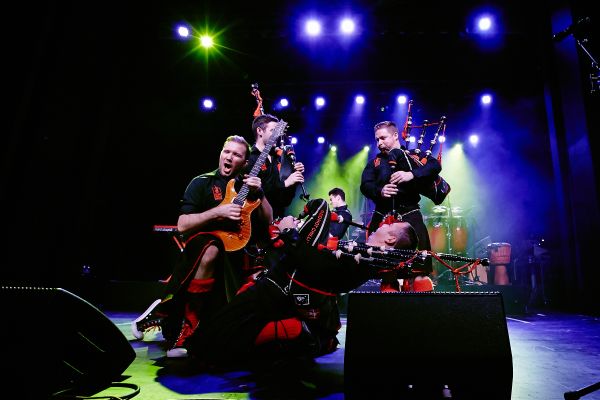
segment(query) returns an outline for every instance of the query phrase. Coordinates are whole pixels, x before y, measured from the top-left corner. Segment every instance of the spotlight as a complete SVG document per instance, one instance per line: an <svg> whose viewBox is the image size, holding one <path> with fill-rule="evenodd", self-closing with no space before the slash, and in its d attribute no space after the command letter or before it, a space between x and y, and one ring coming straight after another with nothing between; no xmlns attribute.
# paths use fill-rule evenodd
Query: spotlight
<svg viewBox="0 0 600 400"><path fill-rule="evenodd" d="M213 40L210 36L206 35L204 35L200 37L200 45L205 48L209 48L213 46Z"/></svg>
<svg viewBox="0 0 600 400"><path fill-rule="evenodd" d="M188 37L190 33L188 28L184 26L179 26L177 29L177 31L178 35L182 38L186 38Z"/></svg>
<svg viewBox="0 0 600 400"><path fill-rule="evenodd" d="M322 97L320 96L315 99L315 104L317 108L320 108L324 106L325 104L325 99Z"/></svg>
<svg viewBox="0 0 600 400"><path fill-rule="evenodd" d="M397 98L398 105L399 104L406 104L407 102L407 97L404 95L399 95Z"/></svg>
<svg viewBox="0 0 600 400"><path fill-rule="evenodd" d="M482 16L478 21L477 26L479 31L482 32L486 32L490 30L492 26L492 19L488 16Z"/></svg>
<svg viewBox="0 0 600 400"><path fill-rule="evenodd" d="M348 18L345 18L341 20L340 25L340 30L342 34L348 35L352 34L355 30L355 23L352 19Z"/></svg>
<svg viewBox="0 0 600 400"><path fill-rule="evenodd" d="M332 152L336 152L337 150L337 146L333 145L332 146L331 144L330 149Z"/></svg>
<svg viewBox="0 0 600 400"><path fill-rule="evenodd" d="M321 144L325 143L325 138L323 136L319 136L317 139L317 141L320 145Z"/></svg>
<svg viewBox="0 0 600 400"><path fill-rule="evenodd" d="M314 37L320 35L321 31L321 24L318 20L314 19L311 19L306 22L305 26L305 30L308 35Z"/></svg>
<svg viewBox="0 0 600 400"><path fill-rule="evenodd" d="M291 137L290 139L290 143L293 145L297 144L298 142L298 141L297 137Z"/></svg>
<svg viewBox="0 0 600 400"><path fill-rule="evenodd" d="M363 151L368 152L370 150L370 146L366 145L363 147Z"/></svg>
<svg viewBox="0 0 600 400"><path fill-rule="evenodd" d="M410 136L409 138L409 142L411 143L415 143L416 139L415 136Z"/></svg>
<svg viewBox="0 0 600 400"><path fill-rule="evenodd" d="M358 104L363 104L365 103L365 99L364 96L360 95L357 95L355 98L355 103Z"/></svg>
<svg viewBox="0 0 600 400"><path fill-rule="evenodd" d="M479 142L479 136L476 134L471 134L469 137L469 141L471 145L475 147Z"/></svg>
<svg viewBox="0 0 600 400"><path fill-rule="evenodd" d="M280 106L283 107L287 107L289 104L288 100L285 98L281 98L279 102Z"/></svg>
<svg viewBox="0 0 600 400"><path fill-rule="evenodd" d="M202 101L202 107L206 110L210 110L212 109L214 105L213 100L207 98Z"/></svg>
<svg viewBox="0 0 600 400"><path fill-rule="evenodd" d="M441 136L438 138L438 142L443 143L446 141L446 137L445 136Z"/></svg>
<svg viewBox="0 0 600 400"><path fill-rule="evenodd" d="M481 96L480 101L482 105L488 105L492 103L492 96L489 94L485 94Z"/></svg>

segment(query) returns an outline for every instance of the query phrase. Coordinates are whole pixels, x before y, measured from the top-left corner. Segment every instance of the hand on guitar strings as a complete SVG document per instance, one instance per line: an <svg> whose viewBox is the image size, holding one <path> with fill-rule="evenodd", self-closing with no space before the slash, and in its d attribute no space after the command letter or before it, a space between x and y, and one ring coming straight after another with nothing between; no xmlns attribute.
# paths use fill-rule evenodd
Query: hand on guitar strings
<svg viewBox="0 0 600 400"><path fill-rule="evenodd" d="M261 179L258 177L250 177L246 174L244 177L243 182L247 185L248 185L249 190L254 193L258 192L261 188Z"/></svg>
<svg viewBox="0 0 600 400"><path fill-rule="evenodd" d="M241 220L242 206L234 203L229 203L225 204L222 204L214 208L215 213L217 218L222 219L237 221Z"/></svg>

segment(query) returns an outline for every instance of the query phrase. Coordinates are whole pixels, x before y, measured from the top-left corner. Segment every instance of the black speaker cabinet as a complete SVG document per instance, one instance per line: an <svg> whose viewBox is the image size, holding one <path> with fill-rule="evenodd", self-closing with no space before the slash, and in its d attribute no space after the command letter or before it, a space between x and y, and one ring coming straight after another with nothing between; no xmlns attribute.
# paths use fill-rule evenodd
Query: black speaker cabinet
<svg viewBox="0 0 600 400"><path fill-rule="evenodd" d="M498 292L458 293L451 292L429 293L388 293L355 291L348 294L348 306L344 370L345 392L347 399L379 398L383 396L399 399L408 398L441 398L447 384L453 399L499 399L510 400L512 388L512 357L502 298Z"/></svg>
<svg viewBox="0 0 600 400"><path fill-rule="evenodd" d="M90 393L101 390L113 381L118 379L135 358L135 352L124 335L119 330L99 309L81 298L63 289L58 288L0 287L0 298L3 310L2 333L2 343L4 351L0 377L4 382L2 386L10 385L13 393L19 393L21 398L49 398L49 394L73 388Z"/></svg>

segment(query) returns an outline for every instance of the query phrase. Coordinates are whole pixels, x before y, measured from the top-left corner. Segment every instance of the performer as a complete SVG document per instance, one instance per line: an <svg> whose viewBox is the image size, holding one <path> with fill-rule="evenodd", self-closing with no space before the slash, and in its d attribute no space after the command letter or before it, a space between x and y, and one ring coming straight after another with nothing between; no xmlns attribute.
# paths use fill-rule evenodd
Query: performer
<svg viewBox="0 0 600 400"><path fill-rule="evenodd" d="M272 207L274 218L282 218L285 214L285 210L291 203L295 195L297 184L304 182L304 165L300 162L291 163L291 161L286 159L286 152L282 149L274 147L263 167L260 175L263 181L263 187L265 195ZM252 146L248 164L250 169L266 145L280 119L270 114L263 114L254 118L252 125L252 129L255 139L255 144Z"/></svg>
<svg viewBox="0 0 600 400"><path fill-rule="evenodd" d="M375 138L379 152L374 159L370 160L363 170L360 189L363 194L375 203L375 211L367 229L369 234L375 231L386 216L391 215L411 224L418 236L418 249L423 250L431 250L430 238L421 213L419 203L421 198L419 192L421 187L432 182L441 170L441 164L433 157L428 155L426 164L417 168L410 160L406 147L401 145L397 125L392 121L381 121L374 126ZM391 274L382 279L381 291L399 291L399 281ZM429 259L426 268L429 273L433 270Z"/></svg>
<svg viewBox="0 0 600 400"><path fill-rule="evenodd" d="M278 236L268 252L268 265L266 271L255 282L240 293L200 330L196 331L190 341L190 353L209 363L230 365L236 362L278 359L299 355L311 358L334 351L338 344L336 336L341 327L336 300L336 294L352 290L379 274L381 268L360 259L328 250L319 249L328 237L329 212L326 202L320 198L307 202L307 218L303 222L289 216L276 223ZM415 248L417 238L413 228L407 222L395 222L384 225L371 235L371 245L401 248Z"/></svg>
<svg viewBox="0 0 600 400"><path fill-rule="evenodd" d="M248 200L255 200L262 197L261 178L249 176L244 177L240 174L248 162L249 144L242 136L230 136L226 140L221 151L217 170L195 177L188 185L183 195L177 226L184 248L166 287L166 295L152 304L142 315L132 322L132 333L137 338L143 338L144 331L153 327L161 327L164 338L173 343L171 349L167 351L167 357L187 357L186 341L201 323L226 302L238 289L241 283L239 269L232 268L241 264L242 251L232 252L225 252L223 242L215 235L216 231L235 230L243 217L243 206L235 203L224 203L228 183L234 179L237 192L244 183L249 189ZM268 237L268 227L272 219L272 211L268 201L263 198L258 207L252 214L256 223L252 226L254 235L264 231Z"/></svg>
<svg viewBox="0 0 600 400"><path fill-rule="evenodd" d="M340 188L337 187L330 190L328 194L333 210L332 210L337 216L337 220L332 221L330 225L329 232L332 237L343 238L349 226L349 222L352 222L352 216L345 201L345 192Z"/></svg>

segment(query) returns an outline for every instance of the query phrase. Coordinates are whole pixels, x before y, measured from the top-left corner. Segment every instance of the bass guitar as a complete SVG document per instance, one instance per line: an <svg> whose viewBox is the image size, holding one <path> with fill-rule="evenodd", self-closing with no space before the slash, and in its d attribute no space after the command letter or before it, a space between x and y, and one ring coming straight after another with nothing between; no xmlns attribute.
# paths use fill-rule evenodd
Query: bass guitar
<svg viewBox="0 0 600 400"><path fill-rule="evenodd" d="M210 232L222 241L226 251L236 251L246 246L251 236L251 212L261 204L260 198L252 201L247 199L250 189L247 184L243 184L238 194L235 189L235 179L231 179L228 183L225 192L225 196L220 205L233 203L242 206L241 218L232 229ZM284 135L288 124L281 119L277 124L273 132L249 173L249 177L257 177L269 153L280 136Z"/></svg>

